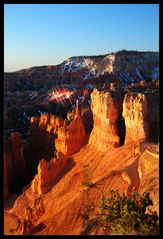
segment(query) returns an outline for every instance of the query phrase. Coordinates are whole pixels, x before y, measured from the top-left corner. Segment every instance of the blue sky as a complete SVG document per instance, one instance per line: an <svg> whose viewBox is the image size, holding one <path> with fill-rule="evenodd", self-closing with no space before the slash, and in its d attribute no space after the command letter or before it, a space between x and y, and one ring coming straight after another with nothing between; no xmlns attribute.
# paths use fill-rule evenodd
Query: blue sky
<svg viewBox="0 0 163 239"><path fill-rule="evenodd" d="M14 71L33 66L44 65L55 65L60 63L68 57L82 55L98 55L116 51L123 49L131 50L152 51L159 51L159 4L5 4L4 11L4 53L5 71Z"/></svg>

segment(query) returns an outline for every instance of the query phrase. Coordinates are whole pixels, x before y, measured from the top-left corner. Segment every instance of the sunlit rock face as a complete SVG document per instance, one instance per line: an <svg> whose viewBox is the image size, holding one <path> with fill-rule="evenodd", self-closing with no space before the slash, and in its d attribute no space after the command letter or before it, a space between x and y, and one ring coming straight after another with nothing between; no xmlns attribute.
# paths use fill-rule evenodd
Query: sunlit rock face
<svg viewBox="0 0 163 239"><path fill-rule="evenodd" d="M51 114L42 114L42 115L38 117L39 116L34 117L36 116L31 117L30 121L32 128L31 126L31 131L35 126L35 128L39 128L39 130L44 130L50 133L56 133L58 128L59 127L63 126L64 122L64 120L59 117L57 117Z"/></svg>
<svg viewBox="0 0 163 239"><path fill-rule="evenodd" d="M67 121L53 115L47 114L42 115L39 117L31 117L31 124L30 133L28 141L29 144L27 154L28 167L33 173L32 177L36 173L36 169L40 161L43 157L47 162L48 161L55 156L55 152L60 155L65 156L69 156L77 152L86 144L88 140L88 136L92 127L91 113L89 110L85 111L81 114L78 106L68 119ZM89 120L88 126L87 124L86 120Z"/></svg>
<svg viewBox="0 0 163 239"><path fill-rule="evenodd" d="M62 159L58 158L54 158L49 162L48 162L44 159L41 160L38 166L37 173L32 181L31 186L31 187L33 191L34 192L41 195L47 193L56 182L58 181L61 174L64 170L68 161L68 159L66 158Z"/></svg>
<svg viewBox="0 0 163 239"><path fill-rule="evenodd" d="M89 138L89 136L92 130L93 126L93 115L90 107L87 106L81 109L81 111L82 121L84 125L86 134L87 134ZM67 117L67 118L69 122L73 121L74 118L76 113L76 108L74 109L70 112L68 112Z"/></svg>
<svg viewBox="0 0 163 239"><path fill-rule="evenodd" d="M14 133L13 132L7 141L5 147L5 153L8 160L7 159L8 175L8 182L10 190L14 192L17 191L19 191L20 187L20 186L25 178L24 179L25 169L26 165L25 164L23 149L23 145L22 143L20 134L17 132Z"/></svg>
<svg viewBox="0 0 163 239"><path fill-rule="evenodd" d="M76 111L76 113L74 118L70 123L68 126L66 120L64 126L59 128L57 133L58 135L58 136L55 142L56 150L66 156L69 156L73 154L78 152L86 143L87 142L87 138L85 128L83 123L82 118L80 111L77 106Z"/></svg>
<svg viewBox="0 0 163 239"><path fill-rule="evenodd" d="M149 192L151 197L153 201L153 210L156 210L159 215L159 146L156 144L151 144L153 145L149 145L139 159L138 171L140 180L140 184L139 191L141 194L146 191L147 192Z"/></svg>
<svg viewBox="0 0 163 239"><path fill-rule="evenodd" d="M130 143L132 140L133 142L146 140L149 138L149 134L148 115L148 105L146 95L141 93L129 93L125 95L123 103L123 115L125 122L126 130L125 143Z"/></svg>
<svg viewBox="0 0 163 239"><path fill-rule="evenodd" d="M35 177L34 180L33 180L31 185L32 189L35 193L42 194L46 193L47 189L46 188L46 184L49 178L48 171L48 166L46 160L43 160L39 163L38 168L38 173Z"/></svg>
<svg viewBox="0 0 163 239"><path fill-rule="evenodd" d="M63 120L57 117L51 116L49 118L45 115L40 119L31 118L31 122L34 128L31 132L33 135L35 129L37 134L35 136L37 140L38 134L38 130L44 130L44 135L50 128L50 132L56 133L57 137L54 142L55 147L57 152L57 158L52 159L48 162L44 159L39 162L37 173L32 182L31 187L34 192L40 194L44 194L49 191L51 186L57 181L61 174L67 167L66 165L69 159L67 158L71 155L77 152L87 143L89 133L90 132L86 132L84 123L83 123L81 112L77 104L77 106L75 111L68 120ZM85 114L89 115L82 116L86 118L84 119L90 118L90 111L85 111ZM90 130L90 125L88 125L88 131ZM46 144L43 141L42 144ZM45 142L45 136L44 139ZM40 145L41 148L41 142Z"/></svg>
<svg viewBox="0 0 163 239"><path fill-rule="evenodd" d="M8 157L5 153L4 155L4 197L5 201L9 198L9 194L8 183Z"/></svg>
<svg viewBox="0 0 163 239"><path fill-rule="evenodd" d="M96 88L91 95L91 107L93 115L94 126L89 139L89 144L93 145L97 148L102 151L106 151L109 147L118 147L120 144L120 138L118 135L116 123L120 113L120 108L121 108L120 104L120 99L118 99L118 93L117 96L110 92L100 91L99 92Z"/></svg>

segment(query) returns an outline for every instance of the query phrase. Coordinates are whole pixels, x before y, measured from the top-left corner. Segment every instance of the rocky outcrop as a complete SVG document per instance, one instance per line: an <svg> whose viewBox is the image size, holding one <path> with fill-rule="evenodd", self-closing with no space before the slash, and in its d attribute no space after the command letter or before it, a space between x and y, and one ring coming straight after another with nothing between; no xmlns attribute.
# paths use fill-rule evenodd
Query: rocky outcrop
<svg viewBox="0 0 163 239"><path fill-rule="evenodd" d="M24 157L23 149L23 145L21 139L21 137L19 133L15 132L16 133L12 133L5 145L5 153L7 158L8 158L7 162L8 172L8 182L10 191L13 192L19 191L20 187L18 186L23 183L25 175L25 166L26 168Z"/></svg>
<svg viewBox="0 0 163 239"><path fill-rule="evenodd" d="M30 120L31 126L35 126L36 127L40 129L38 130L46 130L48 132L52 133L56 133L58 128L59 127L63 126L64 122L64 120L59 117L55 117L54 115L50 114L42 114L41 116L37 117L38 116L34 117L33 115ZM32 128L33 130L33 127Z"/></svg>
<svg viewBox="0 0 163 239"><path fill-rule="evenodd" d="M66 156L69 156L79 151L87 142L88 136L87 138L86 133L84 125L82 119L81 113L77 104L76 113L74 119L68 124L66 120L64 122L64 126L59 128L57 132L57 138L55 142L56 148L56 150Z"/></svg>
<svg viewBox="0 0 163 239"><path fill-rule="evenodd" d="M38 166L38 174L35 176L31 186L33 191L36 193L41 194L43 194L47 192L47 183L49 178L48 171L48 166L46 160L41 160L41 161Z"/></svg>
<svg viewBox="0 0 163 239"><path fill-rule="evenodd" d="M122 51L99 56L86 56L72 57L60 64L55 66L47 66L33 67L10 73L4 73L4 89L5 119L5 134L7 139L11 129L18 129L24 139L26 138L29 125L29 117L38 113L39 108L43 108L45 112L54 112L59 116L65 118L68 109L72 109L71 104L67 97L64 101L64 105L62 105L53 100L53 104L49 104L50 96L52 88L56 88L63 89L63 84L74 96L78 90L81 91L88 87L89 88L100 87L102 84L115 82L123 86L145 80L149 81L158 79L159 75L159 52L148 52L126 51ZM84 98L87 98L87 92ZM110 87L113 89L114 85Z"/></svg>
<svg viewBox="0 0 163 239"><path fill-rule="evenodd" d="M47 161L49 161L54 157L56 152L60 158L64 156L69 156L79 151L83 145L87 143L90 132L92 129L92 114L90 109L86 109L81 113L78 106L73 112L67 116L68 120L64 120L59 117L49 114L44 114L39 117L31 117L31 124L30 133L28 141L27 153L26 155L28 168L31 173L32 171L31 177L35 176L37 166L38 166L40 160L43 158ZM86 122L89 121L89 123Z"/></svg>
<svg viewBox="0 0 163 239"><path fill-rule="evenodd" d="M143 193L144 191L149 192L154 204L153 209L155 209L159 214L159 146L157 145L148 145L143 154L140 156L139 161L138 171L140 180L140 187L139 189L140 193Z"/></svg>
<svg viewBox="0 0 163 239"><path fill-rule="evenodd" d="M89 144L93 145L97 148L102 151L106 151L110 147L118 147L120 144L120 138L118 134L117 129L116 122L119 117L121 110L121 105L122 97L116 91L116 94L113 94L113 92L100 91L96 89L95 89L91 95L91 107L93 115L94 126L89 139Z"/></svg>
<svg viewBox="0 0 163 239"><path fill-rule="evenodd" d="M138 142L139 141L145 140L149 138L149 134L148 115L148 105L146 95L141 93L127 93L124 98L123 105L123 115L125 122L126 130L125 143L128 143L132 141Z"/></svg>
<svg viewBox="0 0 163 239"><path fill-rule="evenodd" d="M55 140L57 136L57 131L59 126L60 128L63 124L63 120L60 118L50 114L44 114L39 117L31 117L30 122L31 122L30 131L29 137L27 141L27 145L25 153L25 157L27 162L27 167L30 173L29 178L30 181L36 173L36 170L38 166L40 160L43 158L48 161L55 156Z"/></svg>
<svg viewBox="0 0 163 239"><path fill-rule="evenodd" d="M8 181L8 157L5 153L4 155L4 197L5 201L9 198L9 194Z"/></svg>
<svg viewBox="0 0 163 239"><path fill-rule="evenodd" d="M64 172L68 159L63 159L55 158L48 162L44 159L41 160L38 166L37 174L36 175L32 181L31 187L33 191L34 192L41 195L47 193L52 187L58 181L60 177L62 172Z"/></svg>
<svg viewBox="0 0 163 239"><path fill-rule="evenodd" d="M44 114L39 117L31 117L31 121L30 119L31 124L30 133L28 141L29 142L29 146L28 148L33 152L35 159L37 162L42 159L40 158L46 158L44 159L49 160L53 157L54 157L55 147L55 140L57 136L57 132L59 127L63 126L64 121L60 118L50 114Z"/></svg>
<svg viewBox="0 0 163 239"><path fill-rule="evenodd" d="M31 122L35 128L36 131L44 130L44 135L46 131L47 132L52 135L55 133L57 137L53 142L55 146L57 153L57 157L47 162L47 158L40 161L38 168L37 173L32 182L31 188L35 192L39 194L43 194L49 191L51 187L58 179L61 175L67 168L67 162L70 161L69 156L79 151L84 144L86 144L88 138L85 129L82 119L81 111L78 106L78 100L77 105L74 115L69 116L69 120L63 120L54 116L45 115L39 118L31 118ZM89 112L85 113L85 118L90 117ZM42 149L41 144L45 144L45 136L44 138L44 142L40 143L40 147ZM38 133L34 136L38 137ZM33 129L32 132L33 134Z"/></svg>
<svg viewBox="0 0 163 239"><path fill-rule="evenodd" d="M86 134L89 136L89 135L91 132L93 128L93 115L90 107L87 106L83 108L82 107L81 112L82 120L84 125ZM68 121L71 122L72 122L75 117L76 111L76 110L75 108L72 112L68 112L67 117Z"/></svg>

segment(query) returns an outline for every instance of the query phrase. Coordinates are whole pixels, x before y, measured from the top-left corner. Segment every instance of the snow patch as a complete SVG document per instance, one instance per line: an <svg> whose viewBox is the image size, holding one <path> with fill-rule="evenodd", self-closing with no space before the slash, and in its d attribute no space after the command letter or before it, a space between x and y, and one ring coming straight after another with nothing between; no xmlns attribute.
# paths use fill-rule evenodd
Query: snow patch
<svg viewBox="0 0 163 239"><path fill-rule="evenodd" d="M136 70L135 70L141 81L142 79L143 81L143 78L140 73L139 71L140 70L136 68Z"/></svg>
<svg viewBox="0 0 163 239"><path fill-rule="evenodd" d="M95 87L90 83L88 83L88 85L87 83L85 87L89 89L93 89Z"/></svg>
<svg viewBox="0 0 163 239"><path fill-rule="evenodd" d="M159 78L159 68L157 67L155 68L153 68L152 71L151 75L150 75L153 80L154 78L154 80Z"/></svg>

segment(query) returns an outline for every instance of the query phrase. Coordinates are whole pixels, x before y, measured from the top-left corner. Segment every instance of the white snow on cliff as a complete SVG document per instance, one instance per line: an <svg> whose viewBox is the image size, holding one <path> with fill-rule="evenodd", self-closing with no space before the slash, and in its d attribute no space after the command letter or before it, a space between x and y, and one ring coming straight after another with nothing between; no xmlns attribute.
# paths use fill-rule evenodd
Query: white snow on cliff
<svg viewBox="0 0 163 239"><path fill-rule="evenodd" d="M93 77L98 77L106 73L111 73L117 75L120 80L126 82L126 83L143 80L146 77L152 77L152 79L157 79L159 76L159 66L158 68L159 55L158 53L148 52L138 54L132 53L127 53L122 55L110 54L106 56L96 57L73 57L69 58L61 64L61 74L68 72L77 72L83 69L82 77L84 81Z"/></svg>

